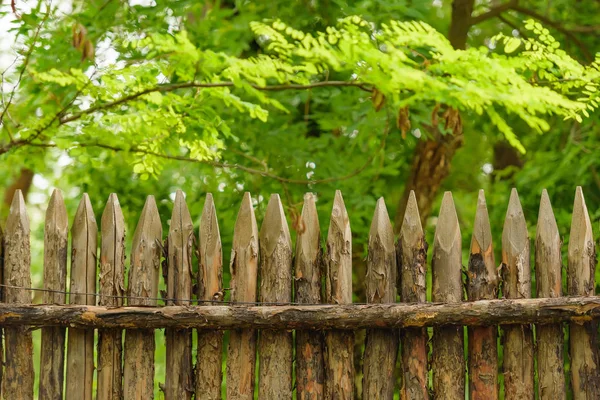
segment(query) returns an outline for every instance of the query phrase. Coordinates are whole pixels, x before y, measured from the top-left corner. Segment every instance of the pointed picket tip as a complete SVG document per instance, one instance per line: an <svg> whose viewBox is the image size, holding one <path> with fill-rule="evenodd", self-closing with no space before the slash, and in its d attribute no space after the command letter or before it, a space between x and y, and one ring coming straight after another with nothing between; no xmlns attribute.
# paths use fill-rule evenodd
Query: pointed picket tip
<svg viewBox="0 0 600 400"><path fill-rule="evenodd" d="M369 243L379 237L380 243L384 246L387 251L392 251L394 248L394 239L393 230L385 203L384 198L380 197L377 202L369 233Z"/></svg>
<svg viewBox="0 0 600 400"><path fill-rule="evenodd" d="M60 230L68 230L68 217L66 208L62 193L59 189L54 189L49 201L48 206L46 212L45 221L46 229L52 228Z"/></svg>
<svg viewBox="0 0 600 400"><path fill-rule="evenodd" d="M285 246L291 249L291 238L282 203L278 194L272 194L268 203L267 208L260 232L261 249L265 250L267 254L265 255L270 255L276 248L280 244Z"/></svg>
<svg viewBox="0 0 600 400"><path fill-rule="evenodd" d="M132 241L134 249L143 240L152 242L156 239L161 240L162 236L162 226L158 209L154 196L148 195L146 199L143 209L139 218L133 237Z"/></svg>
<svg viewBox="0 0 600 400"><path fill-rule="evenodd" d="M560 242L560 237L555 217L552 208L549 196L547 190L543 189L541 197L536 234L537 239L545 242L548 246L552 244L552 242Z"/></svg>
<svg viewBox="0 0 600 400"><path fill-rule="evenodd" d="M350 240L349 236L350 230L350 226L348 214L345 205L342 195L341 190L336 190L334 199L330 221L328 240L332 239L331 234L333 232L336 230L343 233L343 235L348 236L348 240Z"/></svg>
<svg viewBox="0 0 600 400"><path fill-rule="evenodd" d="M577 256L585 253L590 245L590 242L593 247L593 234L591 222L582 189L579 185L576 189L571 226L568 253L573 256Z"/></svg>
<svg viewBox="0 0 600 400"><path fill-rule="evenodd" d="M484 190L479 190L477 208L473 230L473 234L471 244L471 253L475 254L484 252L492 246L492 236L491 229L485 196Z"/></svg>
<svg viewBox="0 0 600 400"><path fill-rule="evenodd" d="M6 234L12 234L18 231L21 231L27 233L30 231L30 227L29 218L28 218L24 199L23 195L20 189L17 189L14 193L10 208L9 213L6 224Z"/></svg>
<svg viewBox="0 0 600 400"><path fill-rule="evenodd" d="M516 254L520 254L528 244L529 239L526 222L522 208L516 188L512 188L511 193L502 233L502 244L504 252L509 251L509 246Z"/></svg>
<svg viewBox="0 0 600 400"><path fill-rule="evenodd" d="M111 193L108 199L103 212L101 219L101 226L104 231L107 231L107 229L116 230L120 232L124 232L124 218L117 195L115 193Z"/></svg>
<svg viewBox="0 0 600 400"><path fill-rule="evenodd" d="M80 201L76 212L74 218L72 227L72 231L74 235L84 229L90 230L88 229L97 230L97 225L96 221L92 207L91 202L87 193L84 193Z"/></svg>
<svg viewBox="0 0 600 400"><path fill-rule="evenodd" d="M442 249L447 250L451 249L457 242L460 242L460 229L452 193L448 191L444 193L444 196L440 210L434 237L434 244L439 245Z"/></svg>
<svg viewBox="0 0 600 400"><path fill-rule="evenodd" d="M302 254L312 260L316 257L319 251L320 227L314 193L306 193L304 196L304 201L300 219L300 225L297 230L298 232L296 246L296 256L300 258Z"/></svg>
<svg viewBox="0 0 600 400"><path fill-rule="evenodd" d="M188 228L193 225L190 213L183 193L179 188L176 192L171 219L171 222L169 230L170 235L177 232L178 230L182 230L184 227ZM185 237L184 240L188 240Z"/></svg>
<svg viewBox="0 0 600 400"><path fill-rule="evenodd" d="M234 230L233 245L234 249L239 246L245 247L253 241L258 240L258 230L251 196L249 192L245 192L242 201L236 220Z"/></svg>
<svg viewBox="0 0 600 400"><path fill-rule="evenodd" d="M420 240L424 233L423 230L419 211L415 193L411 189L406 207L402 225L400 231L400 236L401 240L405 241L412 240L410 241Z"/></svg>
<svg viewBox="0 0 600 400"><path fill-rule="evenodd" d="M215 249L221 245L220 231L213 197L211 193L207 193L201 217L200 228L200 241L202 248L211 251Z"/></svg>

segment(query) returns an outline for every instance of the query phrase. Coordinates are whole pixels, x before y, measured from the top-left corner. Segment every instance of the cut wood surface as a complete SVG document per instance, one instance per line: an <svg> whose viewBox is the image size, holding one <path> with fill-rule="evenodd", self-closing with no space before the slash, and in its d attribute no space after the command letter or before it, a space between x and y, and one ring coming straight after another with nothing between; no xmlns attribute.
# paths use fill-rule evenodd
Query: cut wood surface
<svg viewBox="0 0 600 400"><path fill-rule="evenodd" d="M574 296L593 296L595 287L595 275L596 253L592 227L589 215L581 187L576 190L568 251L568 261L567 278L568 294ZM574 400L589 400L600 398L600 380L597 333L597 321L590 321L582 323L570 323L570 330L571 384Z"/></svg>
<svg viewBox="0 0 600 400"><path fill-rule="evenodd" d="M259 235L260 255L260 302L290 302L292 298L292 247L290 233L279 195L273 194L269 201ZM287 331L261 330L258 343L259 365L259 378L258 397L266 399L292 399L293 350L292 333Z"/></svg>
<svg viewBox="0 0 600 400"><path fill-rule="evenodd" d="M199 256L198 298L202 300L217 300L222 298L223 287L222 280L223 261L222 256L222 247L218 222L212 194L208 193L206 197L200 223ZM196 399L221 399L222 365L223 332L216 330L198 330L198 345L196 369Z"/></svg>
<svg viewBox="0 0 600 400"><path fill-rule="evenodd" d="M194 236L193 223L182 191L178 189L176 193L168 236L167 265L167 305L190 305L192 297L192 260ZM167 369L165 381L165 398L183 400L191 398L194 391L192 353L192 330L172 328L165 331L166 341L166 361Z"/></svg>
<svg viewBox="0 0 600 400"><path fill-rule="evenodd" d="M469 300L493 299L497 297L498 279L492 244L492 236L487 207L483 190L479 194L469 258L467 294ZM498 398L498 384L497 326L492 326L470 327L468 331L469 381L470 398L474 400L494 400Z"/></svg>
<svg viewBox="0 0 600 400"><path fill-rule="evenodd" d="M328 303L341 305L352 303L352 242L349 218L340 190L335 193L327 240L326 273L325 277L326 285L326 295ZM325 334L325 358L326 368L325 399L354 399L354 358L353 354L354 332L331 331Z"/></svg>
<svg viewBox="0 0 600 400"><path fill-rule="evenodd" d="M230 266L231 278L230 284L231 288L231 301L250 302L256 302L257 288L258 254L259 250L258 243L258 231L250 194L245 192L235 224ZM237 400L254 400L254 389L256 350L256 332L252 330L236 330L231 331L227 359L227 398Z"/></svg>
<svg viewBox="0 0 600 400"><path fill-rule="evenodd" d="M395 303L396 297L396 277L397 271L393 229L389 217L383 198L380 198L377 202L369 234L366 282L366 294L368 303ZM366 338L363 361L363 382L362 386L364 399L393 399L395 382L394 373L398 349L398 330L368 329Z"/></svg>
<svg viewBox="0 0 600 400"><path fill-rule="evenodd" d="M157 306L157 301L149 298L156 298L158 294L159 271L161 258L162 226L155 200L153 196L148 196L141 214L132 240L131 265L129 276L128 299L126 303L130 306ZM153 330L127 330L125 334L123 392L125 400L138 400L153 399L154 395L155 334Z"/></svg>
<svg viewBox="0 0 600 400"><path fill-rule="evenodd" d="M31 287L30 264L31 255L30 250L30 226L23 196L20 189L14 194L6 224L6 228L4 236L4 284L27 288ZM4 332L6 353L2 386L2 393L5 399L33 399L34 372L33 363L33 347L31 331L25 326L6 328ZM4 287L4 302L14 304L26 304L31 303L31 292L27 290Z"/></svg>
<svg viewBox="0 0 600 400"><path fill-rule="evenodd" d="M123 305L124 288L125 234L124 217L116 194L110 194L101 219L101 240L99 282L99 306L119 307ZM119 400L123 397L122 378L122 331L118 329L112 330L99 330L98 337L97 400Z"/></svg>
<svg viewBox="0 0 600 400"><path fill-rule="evenodd" d="M463 289L461 275L462 266L461 257L461 235L457 216L451 192L446 192L443 199L436 228L433 247L432 270L432 302L459 302L463 300ZM434 329L432 344L433 387L436 398L454 400L463 400L465 396L465 376L463 326L448 326Z"/></svg>
<svg viewBox="0 0 600 400"><path fill-rule="evenodd" d="M526 222L516 189L512 189L502 235L502 264L503 296L508 299L527 299L531 297L530 245ZM503 326L504 336L504 362L503 369L506 398L523 399L534 399L534 357L533 336L531 326L527 324L520 326Z"/></svg>
<svg viewBox="0 0 600 400"><path fill-rule="evenodd" d="M408 200L397 246L397 254L399 274L399 289L401 301L405 303L426 303L427 247L415 195L411 190ZM402 368L403 372L400 398L404 400L414 399L419 400L429 399L428 382L428 335L425 328L409 328L401 330Z"/></svg>
<svg viewBox="0 0 600 400"><path fill-rule="evenodd" d="M66 300L66 295L60 292L66 292L67 261L68 251L68 217L61 191L55 188L50 199L45 218L44 241L44 288L55 292L44 292L43 302L47 304L64 304ZM39 400L63 400L63 394L65 345L66 330L62 327L42 328L42 337L40 367Z"/></svg>
<svg viewBox="0 0 600 400"><path fill-rule="evenodd" d="M98 229L88 194L84 194L80 202L74 218L71 233L71 252L72 256L71 263L71 272L70 293L69 300L71 305L77 304L94 306L96 302L95 296L83 294L84 293L96 293L96 271L97 239ZM65 400L92 400L94 364L94 329L77 329L69 325L68 333L66 382L65 395Z"/></svg>
<svg viewBox="0 0 600 400"><path fill-rule="evenodd" d="M311 193L307 193L304 197L304 201L300 221L300 225L297 231L295 268L295 301L299 303L318 304L322 302L321 293L322 263L322 253L319 221L315 201L315 196ZM301 400L315 400L324 398L324 371L323 336L322 332L316 331L297 330L296 335L296 382L297 398Z"/></svg>

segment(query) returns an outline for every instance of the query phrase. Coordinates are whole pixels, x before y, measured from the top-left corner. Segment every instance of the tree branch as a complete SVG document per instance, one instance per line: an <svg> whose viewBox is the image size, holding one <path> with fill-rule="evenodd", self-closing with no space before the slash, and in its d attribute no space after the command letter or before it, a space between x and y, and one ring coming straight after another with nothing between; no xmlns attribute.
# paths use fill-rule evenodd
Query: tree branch
<svg viewBox="0 0 600 400"><path fill-rule="evenodd" d="M469 24L471 26L475 25L492 18L500 16L504 12L514 8L516 6L518 6L518 0L511 0L497 7L492 8L487 12L471 18Z"/></svg>

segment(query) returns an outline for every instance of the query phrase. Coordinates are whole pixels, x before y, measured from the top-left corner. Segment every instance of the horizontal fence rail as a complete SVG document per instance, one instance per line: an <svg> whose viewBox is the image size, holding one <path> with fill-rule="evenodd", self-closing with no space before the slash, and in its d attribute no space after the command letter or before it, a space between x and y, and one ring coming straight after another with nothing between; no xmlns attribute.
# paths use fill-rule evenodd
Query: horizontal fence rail
<svg viewBox="0 0 600 400"><path fill-rule="evenodd" d="M38 399L153 399L156 380L166 399L220 399L223 393L230 399L347 399L360 398L403 399L499 399L501 381L506 399L556 398L600 399L597 321L600 317L600 296L595 295L596 252L591 223L581 188L576 189L566 265L566 293L563 289L562 242L547 191L542 193L534 241L530 241L526 220L516 190L511 191L501 240L494 242L483 190L479 193L468 262L463 263L461 229L451 192L444 195L431 248L431 263L415 196L412 192L396 239L383 198L377 201L367 243L366 274L359 279L365 284L366 303L353 303L352 230L342 194L336 191L326 236L322 239L314 194L307 193L300 217L294 222L297 243L293 243L280 197L271 195L262 224L257 223L250 193L244 193L234 229L229 268L230 288L224 288L223 250L214 198L207 195L197 231L181 190L176 192L168 232L164 231L154 197L148 196L132 238L131 257L125 257L126 223L116 194L110 195L98 226L89 197L84 194L69 228L69 215L60 191L53 192L46 214L44 237L44 287L31 287L30 225L22 193L17 190L4 229L0 231L0 325L4 341L0 340L0 392L2 399L33 399L35 379L32 329L42 328ZM156 346L166 346L166 375L155 376ZM31 304L32 292L41 292L43 304ZM165 341L156 341L154 332L164 328ZM494 246L501 246L501 262L494 259ZM532 275L537 283L532 293ZM428 289L428 269L432 280Z"/></svg>

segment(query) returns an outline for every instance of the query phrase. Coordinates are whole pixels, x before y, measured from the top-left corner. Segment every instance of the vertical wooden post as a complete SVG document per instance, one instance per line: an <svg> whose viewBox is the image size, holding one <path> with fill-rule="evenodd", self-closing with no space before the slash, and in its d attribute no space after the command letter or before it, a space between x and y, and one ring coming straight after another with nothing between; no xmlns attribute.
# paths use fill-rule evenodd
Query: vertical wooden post
<svg viewBox="0 0 600 400"><path fill-rule="evenodd" d="M279 195L272 194L268 204L264 220L259 234L260 258L260 289L259 302L291 302L292 298L292 247L290 233ZM261 330L258 344L259 364L259 398L286 399L292 399L292 369L293 353L292 333L285 331Z"/></svg>
<svg viewBox="0 0 600 400"><path fill-rule="evenodd" d="M462 264L461 259L461 234L457 216L451 192L445 192L441 207L434 238L432 268L432 302L459 302L463 300L463 289L461 275ZM433 385L436 398L463 400L465 396L465 374L463 328L459 326L434 328L433 339Z"/></svg>
<svg viewBox="0 0 600 400"><path fill-rule="evenodd" d="M595 288L595 270L596 258L595 245L591 223L581 187L577 187L575 197L568 250L568 264L567 279L569 295L586 296L593 296ZM596 321L570 323L570 348L572 392L574 400L588 400L600 398L600 381L597 330L598 325Z"/></svg>
<svg viewBox="0 0 600 400"><path fill-rule="evenodd" d="M562 275L561 240L547 191L544 188L541 198L536 235L535 260L537 298L556 297L562 296ZM537 361L539 381L539 398L558 399L566 398L563 362L563 334L562 323L547 325L536 325L537 351Z"/></svg>
<svg viewBox="0 0 600 400"><path fill-rule="evenodd" d="M526 222L523 213L516 189L512 189L502 235L502 263L503 297L510 299L531 298L530 246ZM505 390L505 399L534 399L534 381L533 338L530 324L518 326L512 325L503 327L504 335L504 347L503 351L504 365L503 369Z"/></svg>
<svg viewBox="0 0 600 400"><path fill-rule="evenodd" d="M131 306L157 306L156 298L158 294L159 272L161 257L162 226L154 197L148 195L132 239L131 266L129 274L128 300L127 304ZM154 399L154 365L155 337L154 330L126 330L125 337L124 380L124 400L139 400Z"/></svg>
<svg viewBox="0 0 600 400"><path fill-rule="evenodd" d="M498 282L498 276L496 269L492 244L492 237L484 191L480 189L479 194L469 258L468 279L467 293L469 301L489 299L497 298ZM498 382L497 326L482 326L480 327L469 327L468 332L469 378L469 384L471 399L476 400L495 400L498 396Z"/></svg>
<svg viewBox="0 0 600 400"><path fill-rule="evenodd" d="M192 259L194 235L192 220L182 190L177 190L175 198L168 237L167 305L191 305L192 293ZM168 366L165 383L165 399L191 399L194 391L192 361L192 329L184 329L168 328L166 332L166 365Z"/></svg>
<svg viewBox="0 0 600 400"><path fill-rule="evenodd" d="M350 223L341 192L337 190L335 194L327 240L326 273L325 277L327 302L333 304L352 304L352 243ZM325 336L326 351L325 361L326 365L325 399L340 399L351 400L354 396L353 384L354 380L354 358L353 354L354 338L354 333L350 331L333 330L327 332Z"/></svg>
<svg viewBox="0 0 600 400"><path fill-rule="evenodd" d="M200 226L199 270L198 281L198 299L206 301L223 298L218 294L223 291L222 272L223 263L222 256L222 248L219 228L212 194L207 193L201 219ZM214 400L221 399L223 331L198 330L198 345L196 371L196 399Z"/></svg>
<svg viewBox="0 0 600 400"><path fill-rule="evenodd" d="M31 288L30 263L30 227L24 200L21 190L17 190L14 194L6 224L6 230L4 238L5 251L4 258L4 282L6 285ZM33 399L33 388L34 380L32 334L26 327L5 328L5 340L6 350L5 368L2 385L3 399ZM31 295L30 290L4 287L4 301L8 303L16 303L27 304L31 303Z"/></svg>
<svg viewBox="0 0 600 400"><path fill-rule="evenodd" d="M250 194L246 191L235 224L230 267L231 275L231 301L250 302L256 302L258 255L258 231ZM252 330L231 330L230 335L227 362L227 400L254 400L254 376L256 353L256 332Z"/></svg>
<svg viewBox="0 0 600 400"><path fill-rule="evenodd" d="M4 368L1 366L5 365L4 361L4 350L3 343L4 333L2 328L0 328L0 399L2 399L3 391L2 392L3 372ZM0 283L3 284L5 283L4 278L4 236L3 231L0 225ZM0 286L0 302L4 302L4 288Z"/></svg>
<svg viewBox="0 0 600 400"><path fill-rule="evenodd" d="M426 302L427 247L415 195L411 190L408 200L397 246L397 255L399 274L400 296L402 302L409 303ZM425 328L412 328L401 330L403 379L399 397L404 400L429 400L427 361L428 352L428 336Z"/></svg>
<svg viewBox="0 0 600 400"><path fill-rule="evenodd" d="M295 301L299 303L316 304L321 303L322 253L319 221L315 201L315 196L311 193L307 193L304 197L300 226L297 232L295 274L295 290L296 296ZM323 337L321 332L296 330L296 377L297 399L302 400L319 400L324 398L324 378Z"/></svg>
<svg viewBox="0 0 600 400"><path fill-rule="evenodd" d="M101 218L101 250L100 254L99 305L111 307L119 307L123 305L124 286L125 234L124 217L116 194L111 193ZM98 371L97 400L120 400L122 396L122 330L117 329L113 330L99 330L98 349Z"/></svg>
<svg viewBox="0 0 600 400"><path fill-rule="evenodd" d="M55 189L50 199L45 218L44 243L44 289L51 290L58 292L44 292L42 301L46 304L64 304L67 296L62 292L66 291L67 258L68 252L68 219L66 207L60 190ZM39 395L40 400L63 400L63 379L66 329L61 327L42 328L42 336L40 370Z"/></svg>
<svg viewBox="0 0 600 400"><path fill-rule="evenodd" d="M88 195L85 192L79 204L73 223L71 233L71 248L72 254L70 292L70 304L95 305L96 301L95 295L87 295L83 293L96 293L96 266L97 244L97 225ZM66 386L65 395L65 400L92 400L92 389L94 365L94 329L79 329L69 328L68 333Z"/></svg>
<svg viewBox="0 0 600 400"><path fill-rule="evenodd" d="M366 294L368 303L395 303L396 297L396 291L397 269L393 230L385 204L384 199L380 198L377 202L369 234L366 282ZM394 372L398 350L398 330L368 329L366 338L363 367L363 399L393 399L394 391Z"/></svg>

